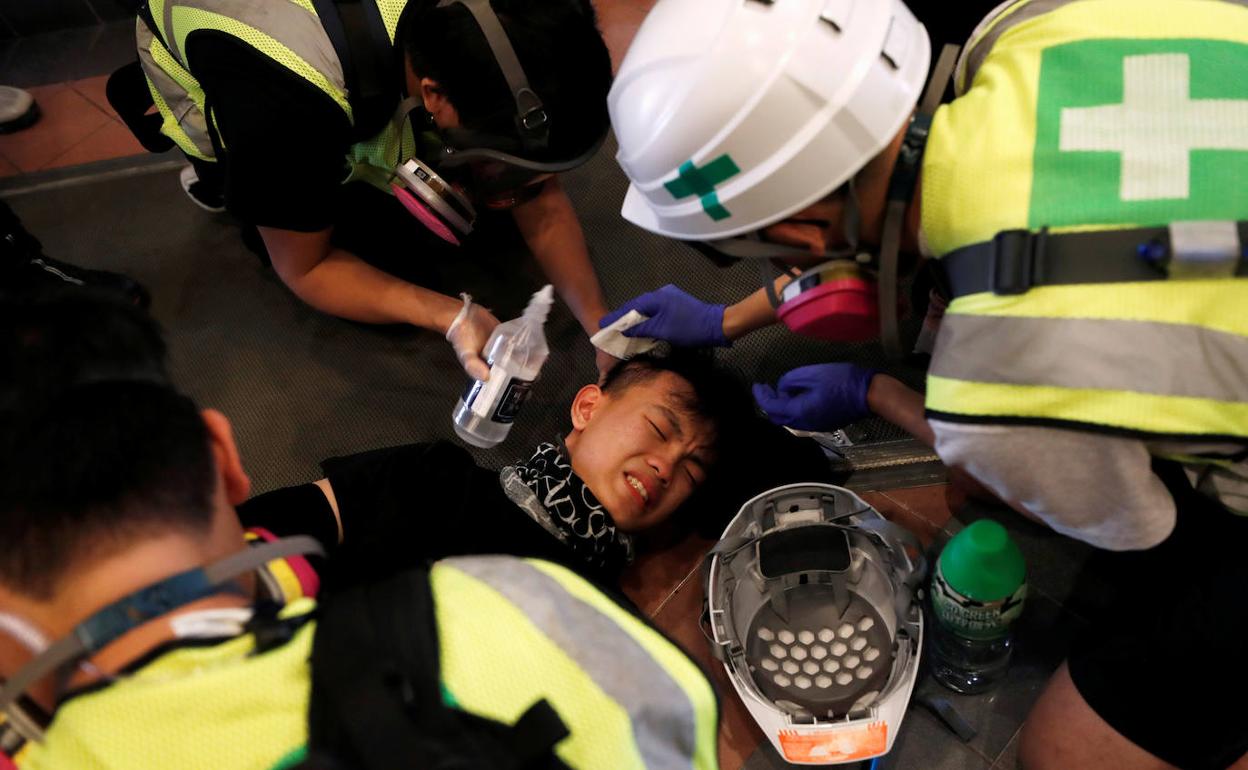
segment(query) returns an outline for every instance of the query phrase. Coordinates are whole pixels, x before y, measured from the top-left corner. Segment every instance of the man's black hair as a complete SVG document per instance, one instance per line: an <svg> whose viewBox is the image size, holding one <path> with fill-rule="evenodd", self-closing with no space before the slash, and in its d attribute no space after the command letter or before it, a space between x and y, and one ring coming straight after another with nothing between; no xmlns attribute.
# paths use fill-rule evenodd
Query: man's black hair
<svg viewBox="0 0 1248 770"><path fill-rule="evenodd" d="M717 537L728 521L748 499L766 490L789 483L829 481L831 473L826 457L812 440L797 437L761 418L743 380L731 370L716 362L712 352L673 348L667 356L643 354L617 364L604 377L601 386L606 393L618 393L634 385L651 380L664 372L672 373L690 384L692 393L680 406L688 413L706 420L714 432L712 447L714 458L705 481L681 507L678 517L706 537Z"/></svg>
<svg viewBox="0 0 1248 770"><path fill-rule="evenodd" d="M541 98L549 121L549 147L535 160L568 160L589 150L609 126L606 99L612 80L610 56L598 30L594 9L588 0L490 0L533 90ZM416 74L437 81L466 128L513 137L517 136L515 101L480 28L464 5L457 3L422 11L401 27L405 39L400 41Z"/></svg>
<svg viewBox="0 0 1248 770"><path fill-rule="evenodd" d="M755 412L753 401L743 382L725 367L716 362L712 352L673 347L668 355L642 354L617 364L608 371L601 383L602 390L607 394L620 393L634 385L649 381L665 372L675 375L691 385L691 394L675 403L688 414L706 420L713 432L711 451L718 458L735 442L739 428L750 422Z"/></svg>
<svg viewBox="0 0 1248 770"><path fill-rule="evenodd" d="M77 289L31 299L0 300L0 544L0 584L37 598L50 598L68 568L83 557L102 557L139 534L163 531L206 532L211 524L214 465L205 425L195 404L168 385L164 345L159 328L143 311L109 297Z"/></svg>

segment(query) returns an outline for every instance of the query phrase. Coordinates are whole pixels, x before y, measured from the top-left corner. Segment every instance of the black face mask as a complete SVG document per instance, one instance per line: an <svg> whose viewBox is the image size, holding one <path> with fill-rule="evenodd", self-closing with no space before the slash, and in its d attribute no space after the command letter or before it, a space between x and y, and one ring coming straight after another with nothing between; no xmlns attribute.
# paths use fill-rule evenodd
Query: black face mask
<svg viewBox="0 0 1248 770"><path fill-rule="evenodd" d="M633 560L633 544L631 536L619 531L610 514L595 497L581 478L573 472L567 451L561 439L539 445L531 457L505 467L500 474L500 480L508 497L589 565L609 573L617 573Z"/></svg>

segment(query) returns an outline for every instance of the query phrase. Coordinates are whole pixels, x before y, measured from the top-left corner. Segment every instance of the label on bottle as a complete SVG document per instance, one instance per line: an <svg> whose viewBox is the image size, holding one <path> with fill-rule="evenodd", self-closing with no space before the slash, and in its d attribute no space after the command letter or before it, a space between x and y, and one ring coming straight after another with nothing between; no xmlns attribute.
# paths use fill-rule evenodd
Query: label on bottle
<svg viewBox="0 0 1248 770"><path fill-rule="evenodd" d="M983 640L999 638L1007 633L1009 625L1021 615L1026 593L1026 583L1021 584L1013 593L1004 598L987 602L982 602L962 595L949 585L938 566L932 581L932 608L939 621L956 633L966 638Z"/></svg>
<svg viewBox="0 0 1248 770"><path fill-rule="evenodd" d="M498 423L507 424L513 423L516 417L531 391L534 380L525 380L513 377L509 381L491 419Z"/></svg>
<svg viewBox="0 0 1248 770"><path fill-rule="evenodd" d="M509 376L497 367L492 367L490 377L487 381L475 380L470 382L462 397L465 404L477 417L490 420L502 424L512 423L529 395L534 381Z"/></svg>

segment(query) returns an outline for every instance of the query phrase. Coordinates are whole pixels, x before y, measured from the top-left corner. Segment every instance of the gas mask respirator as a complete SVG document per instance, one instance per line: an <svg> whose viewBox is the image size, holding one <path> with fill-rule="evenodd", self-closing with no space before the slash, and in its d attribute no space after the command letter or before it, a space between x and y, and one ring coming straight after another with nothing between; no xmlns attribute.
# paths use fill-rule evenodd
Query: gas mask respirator
<svg viewBox="0 0 1248 770"><path fill-rule="evenodd" d="M412 98L400 105L398 119L405 122L415 113L423 113L423 158L410 158L396 166L391 182L395 195L407 210L441 239L457 246L474 228L478 206L493 210L508 210L538 196L547 177L581 166L595 154L605 138L605 132L586 152L566 161L538 161L531 158L543 156L549 142L550 119L538 94L533 90L502 25L487 0L442 0L438 7L461 3L471 14L484 36L514 100L514 135L498 134L461 127L436 129L431 118Z"/></svg>

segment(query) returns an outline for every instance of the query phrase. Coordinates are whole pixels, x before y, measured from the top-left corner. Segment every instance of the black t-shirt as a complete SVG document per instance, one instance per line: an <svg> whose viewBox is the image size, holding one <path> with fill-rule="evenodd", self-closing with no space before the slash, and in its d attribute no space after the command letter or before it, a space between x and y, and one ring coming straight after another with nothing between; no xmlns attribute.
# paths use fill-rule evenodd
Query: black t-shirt
<svg viewBox="0 0 1248 770"><path fill-rule="evenodd" d="M201 30L188 35L184 55L192 74L204 89L206 105L214 117L223 148L218 149L224 175L226 206L233 215L250 224L306 232L320 231L334 224L336 205L347 170L345 156L351 145L351 125L343 109L318 87L240 40L217 30Z"/></svg>
<svg viewBox="0 0 1248 770"><path fill-rule="evenodd" d="M505 495L497 472L480 468L465 450L445 441L401 446L327 460L323 465L338 504L343 528L343 545L337 545L337 525L320 492L315 488L301 501L296 488L254 498L238 509L245 527L261 526L280 537L308 533L320 539L330 556L328 567L320 570L330 579L351 582L376 579L441 558L464 555L501 554L538 558L563 564L601 585L613 585L619 576L593 570Z"/></svg>

